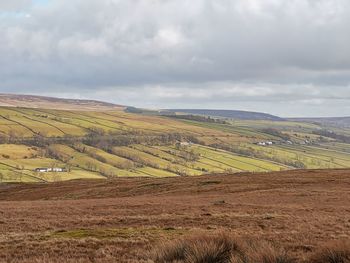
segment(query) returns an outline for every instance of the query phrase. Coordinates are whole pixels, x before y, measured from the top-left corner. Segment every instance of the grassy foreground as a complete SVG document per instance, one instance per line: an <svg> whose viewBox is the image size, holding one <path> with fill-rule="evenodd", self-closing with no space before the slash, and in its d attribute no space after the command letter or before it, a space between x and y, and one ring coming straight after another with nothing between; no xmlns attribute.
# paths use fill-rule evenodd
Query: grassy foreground
<svg viewBox="0 0 350 263"><path fill-rule="evenodd" d="M118 178L114 180L93 180L62 182L46 184L13 184L0 186L0 262L33 263L72 262L166 262L166 259L175 259L179 262L227 262L227 256L238 259L244 254L248 261L230 261L234 262L306 262L348 262L350 233L348 212L350 175L349 170L299 170L267 173L215 175L194 177L142 178ZM222 261L202 261L201 256L216 256L225 259ZM339 258L344 261L332 261L332 256ZM276 261L277 257L289 261ZM221 237L221 232L225 232L226 238ZM242 251L241 255L234 254L238 251ZM255 260L265 256L265 260Z"/></svg>

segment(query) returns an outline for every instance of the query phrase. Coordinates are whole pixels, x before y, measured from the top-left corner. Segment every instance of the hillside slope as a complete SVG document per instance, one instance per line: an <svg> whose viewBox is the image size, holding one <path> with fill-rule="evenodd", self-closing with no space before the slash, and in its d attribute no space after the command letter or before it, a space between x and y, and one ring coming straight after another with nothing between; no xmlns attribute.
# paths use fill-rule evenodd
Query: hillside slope
<svg viewBox="0 0 350 263"><path fill-rule="evenodd" d="M249 120L268 120L279 121L283 120L282 118L269 114L258 112L243 111L235 110L221 110L199 109L171 109L167 111L174 112L178 112L192 114L204 115L208 116L219 117L234 119Z"/></svg>
<svg viewBox="0 0 350 263"><path fill-rule="evenodd" d="M98 180L78 180L45 184L8 184L0 185L0 200L5 201L54 200L68 200L89 199L112 198L119 198L139 196L179 196L190 195L194 192L198 194L228 194L232 192L250 193L254 191L263 191L267 189L277 189L281 186L289 184L293 180L293 188L304 187L313 187L317 188L328 182L336 184L342 189L346 189L350 181L350 169L323 169L321 170L298 170L263 173L254 173L220 174L214 174L195 177L182 177L152 178L148 177L140 178L116 178L113 180L104 181ZM254 184L245 184L246 181L254 182Z"/></svg>
<svg viewBox="0 0 350 263"><path fill-rule="evenodd" d="M37 108L55 109L72 110L111 110L124 109L124 106L99 101L91 100L68 99L39 96L29 95L3 94L0 94L0 106L18 107Z"/></svg>
<svg viewBox="0 0 350 263"><path fill-rule="evenodd" d="M0 182L47 182L78 179L102 179L118 177L169 177L202 175L214 173L265 172L304 168L313 169L350 168L350 130L338 129L333 132L325 131L319 125L300 122L260 120L226 120L222 122L207 118L177 119L170 116L153 116L129 113L118 110L98 111L59 110L36 108L0 107Z"/></svg>
<svg viewBox="0 0 350 263"><path fill-rule="evenodd" d="M325 126L330 126L342 128L349 128L350 126L350 117L321 117L317 118L292 118L289 120L296 121L309 122L318 123Z"/></svg>

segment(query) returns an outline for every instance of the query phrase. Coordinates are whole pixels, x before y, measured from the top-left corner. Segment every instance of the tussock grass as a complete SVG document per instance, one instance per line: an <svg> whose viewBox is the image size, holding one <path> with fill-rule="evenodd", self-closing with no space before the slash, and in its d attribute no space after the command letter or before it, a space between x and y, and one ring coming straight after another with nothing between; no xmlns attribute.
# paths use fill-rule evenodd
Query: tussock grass
<svg viewBox="0 0 350 263"><path fill-rule="evenodd" d="M219 233L214 235L209 235L201 234L189 237L167 244L163 244L153 252L152 259L157 263L165 263L169 262L178 263L257 263L290 263L294 261L283 249L265 241L251 240L245 240L237 239L224 233Z"/></svg>
<svg viewBox="0 0 350 263"><path fill-rule="evenodd" d="M350 263L350 240L345 240L329 243L318 249L304 261L297 260L290 256L283 248L265 240L249 239L245 240L233 237L224 233L217 233L212 235L206 234L199 234L186 237L182 239L167 243L164 243L157 247L151 254L153 262L158 263L294 263L300 262L307 263Z"/></svg>
<svg viewBox="0 0 350 263"><path fill-rule="evenodd" d="M311 258L309 263L349 263L350 261L350 240L343 240L341 241L333 242L328 245L317 250Z"/></svg>

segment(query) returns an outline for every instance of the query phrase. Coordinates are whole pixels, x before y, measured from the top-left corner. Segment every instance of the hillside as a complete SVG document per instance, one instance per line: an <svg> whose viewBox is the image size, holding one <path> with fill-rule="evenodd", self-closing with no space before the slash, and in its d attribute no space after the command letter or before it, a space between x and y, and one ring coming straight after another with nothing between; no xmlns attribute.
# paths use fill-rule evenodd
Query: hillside
<svg viewBox="0 0 350 263"><path fill-rule="evenodd" d="M203 115L207 116L220 117L232 119L251 120L263 120L282 121L283 119L277 116L276 116L269 114L257 112L244 111L234 110L220 110L200 109L171 109L167 111L174 112L185 113L192 114Z"/></svg>
<svg viewBox="0 0 350 263"><path fill-rule="evenodd" d="M244 172L233 174L214 174L192 177L168 177L162 178L142 177L134 178L130 177L116 178L112 180L77 180L60 182L56 182L45 184L14 184L12 183L0 185L0 200L5 201L29 201L52 200L68 200L91 199L120 198L124 198L136 196L182 196L191 195L194 191L198 194L203 194L208 193L209 195L217 193L224 195L235 192L250 193L256 191L258 192L264 189L277 189L290 183L292 177L295 184L291 191L303 185L306 187L320 187L330 178L329 182L339 185L340 188L345 189L350 181L350 169L315 169L313 170L297 170L262 173L254 173ZM244 183L249 180L253 183L245 185Z"/></svg>
<svg viewBox="0 0 350 263"><path fill-rule="evenodd" d="M104 102L92 100L66 99L62 98L57 98L40 96L28 95L6 94L0 94L0 106L16 107L37 108L52 109L75 110L87 110L91 111L96 110L112 110L123 109L124 107L122 106Z"/></svg>
<svg viewBox="0 0 350 263"><path fill-rule="evenodd" d="M200 118L192 120L184 119L175 119L171 117L126 113L120 110L98 111L57 110L36 108L0 107L0 182L45 182L78 179L102 179L118 177L165 177L201 175L210 173L241 172L264 172L306 168L314 169L345 168L350 167L350 129L335 129L332 133L317 124L290 121L236 120L221 122Z"/></svg>
<svg viewBox="0 0 350 263"><path fill-rule="evenodd" d="M343 128L350 128L350 117L323 117L318 118L292 118L289 120L294 121L300 121L304 122L317 123L324 126L329 126Z"/></svg>
<svg viewBox="0 0 350 263"><path fill-rule="evenodd" d="M1 235L0 250L0 261L23 263L84 262L88 263L97 262L113 263L118 262L150 262L151 251L160 247L168 240L178 240L184 236L220 233L224 231L236 238L255 239L272 242L282 247L298 262L311 263L307 259L323 247L336 241L343 242L350 237L348 205L350 201L349 189L350 179L350 170L318 170L310 171L301 170L271 173L237 174L216 175L196 177L154 178L119 178L108 181L74 181L49 184L0 185L0 231Z"/></svg>

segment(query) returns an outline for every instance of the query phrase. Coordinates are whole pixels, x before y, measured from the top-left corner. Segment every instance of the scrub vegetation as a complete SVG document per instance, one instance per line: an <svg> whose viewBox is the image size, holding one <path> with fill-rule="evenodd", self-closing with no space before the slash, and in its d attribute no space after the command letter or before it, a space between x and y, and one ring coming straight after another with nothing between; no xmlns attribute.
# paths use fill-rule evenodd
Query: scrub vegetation
<svg viewBox="0 0 350 263"><path fill-rule="evenodd" d="M173 262L210 263L214 262L271 263L346 263L350 261L349 194L350 175L349 170L299 170L265 173L245 173L162 178L142 177L134 178L122 177L111 180L80 180L40 184L5 184L0 186L0 262L35 263L82 262L86 263L99 262L109 263L122 262L132 262L156 263Z"/></svg>

